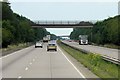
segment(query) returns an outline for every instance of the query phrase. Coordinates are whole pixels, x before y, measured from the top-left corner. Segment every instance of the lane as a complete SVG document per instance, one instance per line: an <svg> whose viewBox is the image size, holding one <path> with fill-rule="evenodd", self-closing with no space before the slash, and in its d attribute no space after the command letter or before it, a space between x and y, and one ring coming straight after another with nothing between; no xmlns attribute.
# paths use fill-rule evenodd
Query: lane
<svg viewBox="0 0 120 80"><path fill-rule="evenodd" d="M35 48L35 52L31 53L34 55L31 55L28 57L35 56L34 60L33 58L31 58L31 62L28 63L24 69L20 74L22 75L19 75L23 78L51 78L50 63L50 58L48 54L44 54L44 51L46 51L46 43L43 48L44 49L40 48ZM25 70L26 67L28 67L28 70ZM29 64L32 63L31 65Z"/></svg>
<svg viewBox="0 0 120 80"><path fill-rule="evenodd" d="M3 77L8 78L17 78L20 74L21 76L21 73L25 71L25 69L29 64L30 63L34 61L32 60L37 58L36 55L37 57L36 51L39 51L33 47L35 46L33 46L31 47L33 48L29 47L30 50L26 50L28 51L24 50L28 53L24 53L24 55L23 56L19 55L19 54L18 52L18 56L17 53L15 54L16 56L17 54L18 59L14 59L15 58L17 57L13 55L10 56L5 58L5 59L2 60L3 64L6 63L10 64L9 63L11 64L6 66L8 67L5 67L5 69L3 69ZM16 60L14 61L12 60L14 62L11 62L11 57L12 59ZM21 53L22 55L23 50ZM32 48L32 52L31 50ZM40 53L42 52L40 52L38 52ZM9 62L8 60L9 58ZM41 51L42 49L41 50L39 49Z"/></svg>
<svg viewBox="0 0 120 80"><path fill-rule="evenodd" d="M62 42L74 47L82 49L90 52L95 53L101 54L101 55L110 57L110 58L118 60L118 58L119 60L118 53L120 50L116 49L114 49L102 47L90 45L80 45L76 42L74 42L62 41Z"/></svg>
<svg viewBox="0 0 120 80"><path fill-rule="evenodd" d="M1 57L0 60L2 60L2 69L6 68L6 67L14 62L15 62L24 56L28 54L32 51L34 51L34 46L29 46L31 47L28 47L24 49L17 51L5 56Z"/></svg>
<svg viewBox="0 0 120 80"><path fill-rule="evenodd" d="M3 69L3 77L6 78L83 78L84 76L78 71L77 70L75 66L68 61L67 57L64 56L62 51L58 48L57 52L55 51L49 51L49 52L46 50L47 44L44 44L43 48L34 48L34 46L33 46L28 49L27 49L26 53L23 54L27 54L19 57L22 57L15 60L17 61L15 61L9 65L7 65L7 67ZM8 57L13 57L14 58L17 56L13 56L14 55L18 54L17 53L10 56L4 58L3 62L7 61L5 59L8 59Z"/></svg>

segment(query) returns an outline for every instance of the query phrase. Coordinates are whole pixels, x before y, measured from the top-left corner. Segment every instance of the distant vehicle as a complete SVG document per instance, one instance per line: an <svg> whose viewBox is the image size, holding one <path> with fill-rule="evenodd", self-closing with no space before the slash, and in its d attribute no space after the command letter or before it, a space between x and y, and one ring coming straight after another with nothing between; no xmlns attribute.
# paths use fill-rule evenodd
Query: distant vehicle
<svg viewBox="0 0 120 80"><path fill-rule="evenodd" d="M43 48L43 42L36 42L35 44L35 48L39 47Z"/></svg>
<svg viewBox="0 0 120 80"><path fill-rule="evenodd" d="M74 42L79 42L79 40L74 40Z"/></svg>
<svg viewBox="0 0 120 80"><path fill-rule="evenodd" d="M72 40L69 40L69 42L72 42Z"/></svg>
<svg viewBox="0 0 120 80"><path fill-rule="evenodd" d="M57 48L56 43L50 42L47 46L47 51L52 50L58 51L57 50Z"/></svg>
<svg viewBox="0 0 120 80"><path fill-rule="evenodd" d="M82 45L86 44L87 46L88 42L88 35L79 35L79 44L81 45L84 44Z"/></svg>
<svg viewBox="0 0 120 80"><path fill-rule="evenodd" d="M50 35L45 35L47 36L43 37L43 42L47 42L50 41Z"/></svg>

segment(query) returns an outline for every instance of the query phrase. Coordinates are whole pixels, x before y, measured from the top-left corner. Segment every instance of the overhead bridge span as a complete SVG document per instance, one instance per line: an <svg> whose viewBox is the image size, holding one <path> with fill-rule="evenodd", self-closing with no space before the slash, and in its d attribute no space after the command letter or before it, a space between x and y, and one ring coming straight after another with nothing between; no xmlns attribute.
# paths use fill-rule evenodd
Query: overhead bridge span
<svg viewBox="0 0 120 80"><path fill-rule="evenodd" d="M89 22L81 21L82 22L78 21L35 21L32 25L33 28L74 28L81 27L85 28L89 27L93 27L93 24Z"/></svg>

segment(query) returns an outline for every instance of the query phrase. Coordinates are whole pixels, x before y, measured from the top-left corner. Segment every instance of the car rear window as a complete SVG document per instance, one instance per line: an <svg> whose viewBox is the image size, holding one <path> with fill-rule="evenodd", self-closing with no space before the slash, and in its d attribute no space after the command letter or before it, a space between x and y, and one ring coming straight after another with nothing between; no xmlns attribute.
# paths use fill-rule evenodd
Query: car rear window
<svg viewBox="0 0 120 80"><path fill-rule="evenodd" d="M49 44L49 46L55 46L55 44Z"/></svg>

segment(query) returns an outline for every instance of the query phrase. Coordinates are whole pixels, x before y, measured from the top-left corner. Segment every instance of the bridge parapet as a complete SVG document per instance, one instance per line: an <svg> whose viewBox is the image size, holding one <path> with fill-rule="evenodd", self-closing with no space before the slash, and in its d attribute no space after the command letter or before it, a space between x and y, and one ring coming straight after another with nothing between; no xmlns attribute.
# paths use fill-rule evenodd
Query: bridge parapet
<svg viewBox="0 0 120 80"><path fill-rule="evenodd" d="M79 24L79 21L36 21L33 23L40 24Z"/></svg>
<svg viewBox="0 0 120 80"><path fill-rule="evenodd" d="M78 21L34 21L34 24L32 24L32 27L36 28L37 27L50 28L69 28L82 27L87 27L85 28L89 27L93 27L93 24L89 22L81 21L82 22Z"/></svg>

